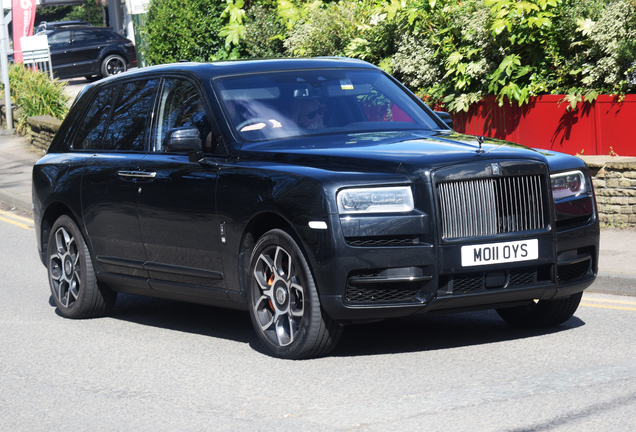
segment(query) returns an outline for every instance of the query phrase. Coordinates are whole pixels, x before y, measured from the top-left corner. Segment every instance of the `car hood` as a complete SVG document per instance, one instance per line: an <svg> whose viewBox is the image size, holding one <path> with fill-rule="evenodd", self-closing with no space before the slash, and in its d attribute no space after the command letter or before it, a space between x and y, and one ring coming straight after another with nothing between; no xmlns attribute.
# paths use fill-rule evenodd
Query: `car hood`
<svg viewBox="0 0 636 432"><path fill-rule="evenodd" d="M554 157L557 153L535 150L516 144L486 137L481 147L476 137L449 131L422 132L418 131L401 132L385 132L316 136L247 144L241 152L243 159L255 159L313 167L334 171L356 171L394 173L399 171L405 173L433 169L454 164L493 159L502 160L531 160L546 163L549 157Z"/></svg>

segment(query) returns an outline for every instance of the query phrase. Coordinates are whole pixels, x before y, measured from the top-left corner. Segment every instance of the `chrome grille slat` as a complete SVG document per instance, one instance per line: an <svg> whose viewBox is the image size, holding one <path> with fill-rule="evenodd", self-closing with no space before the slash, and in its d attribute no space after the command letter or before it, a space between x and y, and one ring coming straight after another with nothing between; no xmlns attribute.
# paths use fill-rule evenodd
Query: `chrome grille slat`
<svg viewBox="0 0 636 432"><path fill-rule="evenodd" d="M527 231L545 228L547 223L544 211L542 180L540 175L514 177L496 178L477 180L448 182L438 184L438 192L442 226L442 238L447 239L470 237L492 236L497 234Z"/></svg>

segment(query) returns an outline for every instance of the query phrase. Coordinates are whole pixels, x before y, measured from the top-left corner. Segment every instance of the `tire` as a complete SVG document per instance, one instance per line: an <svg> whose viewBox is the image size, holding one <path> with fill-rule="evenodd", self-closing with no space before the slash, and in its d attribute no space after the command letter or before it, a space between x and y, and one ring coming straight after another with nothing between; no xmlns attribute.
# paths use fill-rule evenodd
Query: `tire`
<svg viewBox="0 0 636 432"><path fill-rule="evenodd" d="M99 80L101 77L101 75L87 75L84 77L87 81L92 82Z"/></svg>
<svg viewBox="0 0 636 432"><path fill-rule="evenodd" d="M577 309L582 297L582 291L567 298L552 300L541 300L531 305L500 309L496 310L500 317L509 324L517 327L528 328L541 328L557 326L565 322L571 318Z"/></svg>
<svg viewBox="0 0 636 432"><path fill-rule="evenodd" d="M341 325L329 317L321 307L317 290L306 259L294 239L286 231L275 229L264 234L257 243L252 252L247 280L248 286L248 297L250 314L256 333L268 352L275 357L286 359L299 359L316 357L324 355L331 351L337 343L342 332Z"/></svg>
<svg viewBox="0 0 636 432"><path fill-rule="evenodd" d="M78 227L70 217L63 215L56 220L50 232L47 254L47 264L50 287L54 301L61 315L67 318L75 319L96 317L105 315L111 310L116 299L116 293L97 281L89 252L83 237Z"/></svg>
<svg viewBox="0 0 636 432"><path fill-rule="evenodd" d="M121 56L116 54L111 54L105 58L102 62L100 70L102 77L107 77L122 73L127 70L127 63L125 59Z"/></svg>

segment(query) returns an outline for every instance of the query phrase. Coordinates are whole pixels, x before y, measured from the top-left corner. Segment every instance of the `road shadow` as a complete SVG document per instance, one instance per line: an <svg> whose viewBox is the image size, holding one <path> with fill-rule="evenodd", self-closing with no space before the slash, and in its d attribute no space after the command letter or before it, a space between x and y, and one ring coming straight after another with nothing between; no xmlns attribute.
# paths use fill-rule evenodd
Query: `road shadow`
<svg viewBox="0 0 636 432"><path fill-rule="evenodd" d="M375 323L351 325L345 327L339 343L330 356L348 357L431 351L516 340L556 333L583 326L585 322L575 317L557 327L546 329L518 329L507 324L492 310L448 315L429 315L421 314L403 318L389 319ZM107 318L116 319L147 326L246 343L257 352L267 354L257 337L247 312L127 294L119 294L113 309ZM51 296L48 303L56 307Z"/></svg>
<svg viewBox="0 0 636 432"><path fill-rule="evenodd" d="M257 344L258 340L247 312L209 306L120 293L112 310L107 317L100 319L116 319L142 325L205 336L230 340L242 343ZM54 307L56 306L51 295L49 299L49 304ZM58 316L62 316L56 307L55 312Z"/></svg>
<svg viewBox="0 0 636 432"><path fill-rule="evenodd" d="M331 355L343 357L351 356L430 351L494 343L528 338L561 332L584 325L583 321L575 316L560 326L546 329L521 329L510 326L501 319L493 309L484 311L470 312L448 315L429 315L421 314L399 319L392 319L370 324L355 325L346 327L340 342Z"/></svg>

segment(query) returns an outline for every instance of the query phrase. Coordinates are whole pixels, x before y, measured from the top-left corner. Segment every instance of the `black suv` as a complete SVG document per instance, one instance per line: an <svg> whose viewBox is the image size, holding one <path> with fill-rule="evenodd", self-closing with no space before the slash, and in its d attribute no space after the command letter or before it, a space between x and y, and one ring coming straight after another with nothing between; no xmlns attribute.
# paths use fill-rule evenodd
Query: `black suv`
<svg viewBox="0 0 636 432"><path fill-rule="evenodd" d="M131 67L136 67L137 63L135 46L131 41L110 29L90 26L70 25L68 26L58 26L51 30L47 29L37 34L47 36L50 49L53 71L56 77L65 78L84 76L88 79L111 76L125 71Z"/></svg>
<svg viewBox="0 0 636 432"><path fill-rule="evenodd" d="M138 70L88 86L77 99L46 154L33 168L33 197L37 242L42 262L47 266L52 296L61 314L72 319L106 315L120 292L248 310L258 335L270 354L287 359L325 355L336 343L344 325L420 313L456 312L492 308L510 325L538 327L559 325L569 319L577 309L583 290L594 281L598 266L599 225L589 171L577 157L456 133L398 81L366 62L340 58L317 58L168 65Z"/></svg>

